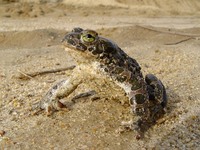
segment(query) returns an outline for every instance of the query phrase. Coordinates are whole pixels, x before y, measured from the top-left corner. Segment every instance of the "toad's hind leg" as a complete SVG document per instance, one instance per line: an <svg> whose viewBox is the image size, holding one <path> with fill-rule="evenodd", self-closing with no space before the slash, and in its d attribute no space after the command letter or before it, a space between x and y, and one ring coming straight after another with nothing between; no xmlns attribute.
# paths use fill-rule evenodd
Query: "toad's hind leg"
<svg viewBox="0 0 200 150"><path fill-rule="evenodd" d="M60 98L61 99L68 96L69 95L77 88L80 83L81 85L82 80L80 79L76 79L71 77L69 78L61 81L56 84L48 91L44 97L40 102L39 105L40 109L45 109L48 115L50 115L53 111L57 110L61 110L61 109L65 108L65 105L60 102Z"/></svg>
<svg viewBox="0 0 200 150"><path fill-rule="evenodd" d="M151 119L154 120L158 119L163 113L164 115L164 108L166 107L167 103L167 97L166 90L164 86L160 80L155 76L152 74L147 74L145 78L145 80L147 84L147 90L148 90L150 106L149 107L151 114Z"/></svg>
<svg viewBox="0 0 200 150"><path fill-rule="evenodd" d="M130 102L133 111L137 116L134 117L133 121L124 124L126 128L137 131L137 135L136 138L139 139L143 137L145 132L154 124L155 124L156 120L160 118L164 113L164 108L166 107L167 101L166 91L164 86L160 80L152 74L148 74L145 78L145 82L143 83L145 88L142 89L142 88L132 92L130 96ZM137 95L142 95L140 96Z"/></svg>

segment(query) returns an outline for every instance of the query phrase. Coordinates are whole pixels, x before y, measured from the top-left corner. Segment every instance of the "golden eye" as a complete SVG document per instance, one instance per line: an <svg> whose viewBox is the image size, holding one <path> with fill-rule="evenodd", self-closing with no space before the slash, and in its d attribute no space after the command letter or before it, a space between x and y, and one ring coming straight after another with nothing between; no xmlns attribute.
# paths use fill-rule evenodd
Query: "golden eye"
<svg viewBox="0 0 200 150"><path fill-rule="evenodd" d="M82 38L83 42L91 42L95 41L95 37L93 35L89 34L85 34L81 35L81 40Z"/></svg>

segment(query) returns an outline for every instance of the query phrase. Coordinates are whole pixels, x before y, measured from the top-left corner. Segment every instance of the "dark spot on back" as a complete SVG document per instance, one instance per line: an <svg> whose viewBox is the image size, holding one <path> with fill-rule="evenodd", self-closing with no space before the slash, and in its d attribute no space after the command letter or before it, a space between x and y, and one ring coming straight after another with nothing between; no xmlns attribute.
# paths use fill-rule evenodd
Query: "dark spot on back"
<svg viewBox="0 0 200 150"><path fill-rule="evenodd" d="M142 94L136 94L135 96L135 100L137 104L143 104L145 101L145 96Z"/></svg>

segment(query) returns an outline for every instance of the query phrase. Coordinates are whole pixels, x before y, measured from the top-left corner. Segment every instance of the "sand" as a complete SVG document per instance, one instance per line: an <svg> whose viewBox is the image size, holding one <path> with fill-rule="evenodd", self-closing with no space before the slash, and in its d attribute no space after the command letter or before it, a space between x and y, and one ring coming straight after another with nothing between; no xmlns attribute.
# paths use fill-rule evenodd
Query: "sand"
<svg viewBox="0 0 200 150"><path fill-rule="evenodd" d="M171 0L115 0L105 1L103 0L96 2L88 0L77 1L67 0L61 1L51 0L51 4L44 1L32 1L20 0L12 1L0 0L0 7L0 121L0 149L69 149L94 150L101 149L110 150L114 149L119 150L124 149L128 150L137 149L200 149L200 139L200 88L200 55L199 51L200 45L200 2L197 0L179 0L175 1ZM117 43L122 49L132 57L136 59L141 66L143 74L152 73L159 77L163 82L166 87L168 96L168 104L165 116L154 126L146 132L144 139L136 140L134 132L127 132L120 134L116 132L119 128L122 121L129 120L131 116L127 98L123 94L123 92L100 80L96 80L81 85L69 98L64 100L67 104L72 97L78 93L94 89L99 93L100 99L93 101L87 98L79 101L66 112L57 112L48 118L44 113L37 115L33 115L31 109L33 104L40 101L49 88L58 81L69 76L71 70L64 71L53 73L49 73L21 79L19 77L22 73L26 74L67 67L76 65L72 58L64 50L60 43L66 32L77 26L97 30L101 35L111 39Z"/></svg>

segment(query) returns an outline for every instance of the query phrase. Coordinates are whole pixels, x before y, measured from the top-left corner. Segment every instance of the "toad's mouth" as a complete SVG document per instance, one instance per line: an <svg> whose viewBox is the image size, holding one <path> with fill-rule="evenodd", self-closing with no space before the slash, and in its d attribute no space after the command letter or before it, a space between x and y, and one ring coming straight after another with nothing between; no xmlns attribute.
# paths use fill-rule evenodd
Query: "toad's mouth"
<svg viewBox="0 0 200 150"><path fill-rule="evenodd" d="M68 53L66 54L70 54L68 55L70 56L76 61L84 60L84 57L83 56L85 55L81 54L80 55L81 51L75 50L77 49L71 46L67 47L65 46L64 50Z"/></svg>

